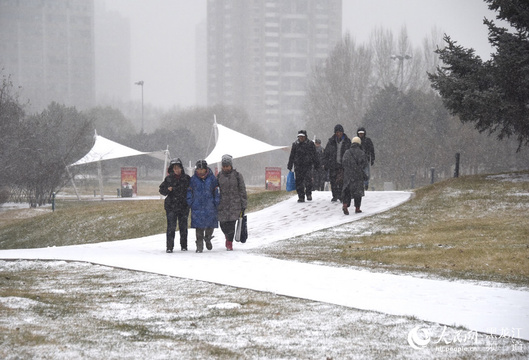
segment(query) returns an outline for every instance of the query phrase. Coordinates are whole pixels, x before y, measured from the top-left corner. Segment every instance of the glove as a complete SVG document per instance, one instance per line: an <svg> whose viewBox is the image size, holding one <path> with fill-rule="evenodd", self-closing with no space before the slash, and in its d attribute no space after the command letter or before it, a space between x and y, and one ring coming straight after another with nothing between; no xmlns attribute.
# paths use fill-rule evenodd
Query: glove
<svg viewBox="0 0 529 360"><path fill-rule="evenodd" d="M245 212L245 208L243 208L241 212L240 217L243 217Z"/></svg>
<svg viewBox="0 0 529 360"><path fill-rule="evenodd" d="M289 172L293 171L292 170L292 168L288 168Z"/></svg>

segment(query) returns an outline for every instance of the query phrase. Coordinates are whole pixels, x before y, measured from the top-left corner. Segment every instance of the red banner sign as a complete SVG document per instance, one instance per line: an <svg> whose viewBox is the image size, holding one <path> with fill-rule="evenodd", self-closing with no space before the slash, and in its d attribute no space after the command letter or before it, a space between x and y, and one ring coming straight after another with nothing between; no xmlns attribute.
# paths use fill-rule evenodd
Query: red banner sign
<svg viewBox="0 0 529 360"><path fill-rule="evenodd" d="M137 195L137 167L121 167L121 197L131 197Z"/></svg>
<svg viewBox="0 0 529 360"><path fill-rule="evenodd" d="M265 185L267 190L281 190L281 168L279 167L266 167L265 170L265 177L266 185Z"/></svg>

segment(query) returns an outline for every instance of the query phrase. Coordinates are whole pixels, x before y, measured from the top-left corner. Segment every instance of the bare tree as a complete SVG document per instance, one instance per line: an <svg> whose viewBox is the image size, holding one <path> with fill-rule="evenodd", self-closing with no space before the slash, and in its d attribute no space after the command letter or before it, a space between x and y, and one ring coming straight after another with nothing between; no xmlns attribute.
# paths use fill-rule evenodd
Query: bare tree
<svg viewBox="0 0 529 360"><path fill-rule="evenodd" d="M332 129L335 124L340 123L346 128L352 129L358 125L369 104L372 81L372 51L367 46L357 46L355 42L348 32L341 42L337 45L323 64L316 67L309 82L306 101L307 115L307 129L316 134L325 134L332 133Z"/></svg>

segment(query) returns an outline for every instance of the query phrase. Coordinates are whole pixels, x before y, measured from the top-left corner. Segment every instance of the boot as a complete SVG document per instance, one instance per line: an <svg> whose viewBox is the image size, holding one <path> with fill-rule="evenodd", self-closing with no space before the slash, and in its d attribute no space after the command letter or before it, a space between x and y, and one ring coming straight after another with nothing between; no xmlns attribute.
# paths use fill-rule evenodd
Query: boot
<svg viewBox="0 0 529 360"><path fill-rule="evenodd" d="M361 212L360 207L356 207L355 209L355 213L362 213L362 210Z"/></svg>
<svg viewBox="0 0 529 360"><path fill-rule="evenodd" d="M226 240L226 247L228 251L233 251L233 246L232 248L233 242L231 241Z"/></svg>
<svg viewBox="0 0 529 360"><path fill-rule="evenodd" d="M347 204L343 204L343 211L345 215L349 215L349 213L348 209Z"/></svg>
<svg viewBox="0 0 529 360"><path fill-rule="evenodd" d="M198 253L202 253L203 251L203 240L197 240L196 243L196 252Z"/></svg>

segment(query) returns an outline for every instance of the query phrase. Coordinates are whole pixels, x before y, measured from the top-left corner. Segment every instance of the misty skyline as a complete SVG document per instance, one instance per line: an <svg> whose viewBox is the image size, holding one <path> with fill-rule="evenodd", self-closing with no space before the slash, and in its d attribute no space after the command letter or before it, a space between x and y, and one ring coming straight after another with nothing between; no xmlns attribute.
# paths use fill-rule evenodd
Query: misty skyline
<svg viewBox="0 0 529 360"><path fill-rule="evenodd" d="M115 10L131 21L131 98L135 101L141 101L141 89L133 82L144 81L144 103L167 109L176 106L185 107L194 106L197 98L195 76L196 63L195 54L196 48L195 33L197 25L206 20L206 1L166 0L105 0L107 10ZM367 43L373 30L380 28L391 30L396 37L405 25L413 47L420 46L424 38L429 36L434 28L449 35L462 46L474 48L481 57L487 59L491 51L487 38L487 29L483 22L483 18L495 19L495 13L488 10L487 5L483 0L374 0L369 2L361 0L343 0L343 24L342 33L349 31L358 43Z"/></svg>

